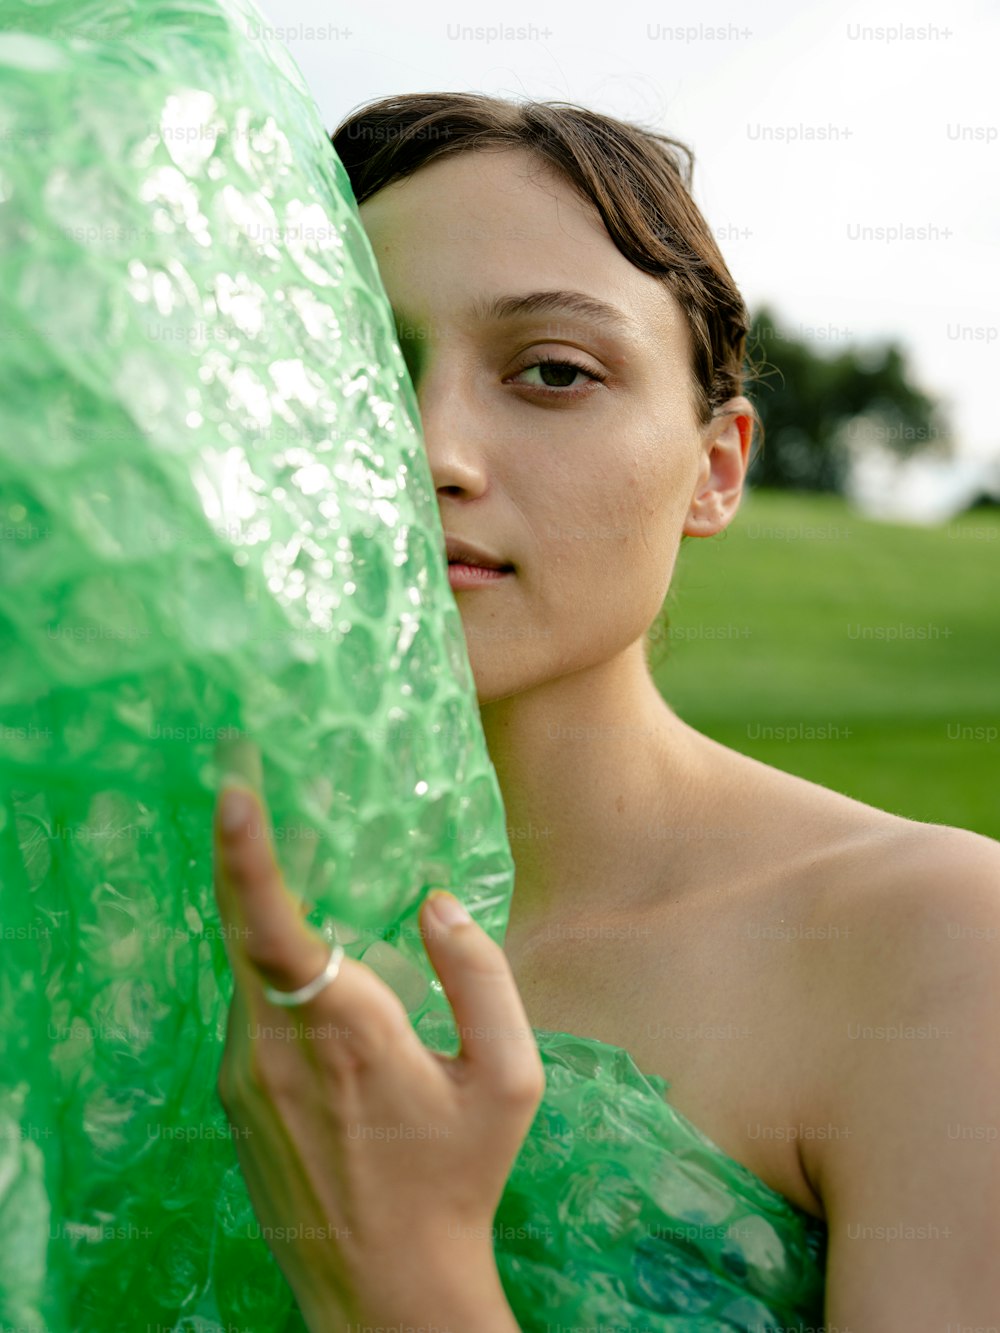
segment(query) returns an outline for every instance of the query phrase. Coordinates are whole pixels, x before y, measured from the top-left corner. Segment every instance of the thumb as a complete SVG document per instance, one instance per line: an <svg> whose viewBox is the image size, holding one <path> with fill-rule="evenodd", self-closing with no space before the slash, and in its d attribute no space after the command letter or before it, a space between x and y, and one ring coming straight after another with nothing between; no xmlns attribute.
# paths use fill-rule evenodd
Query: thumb
<svg viewBox="0 0 1000 1333"><path fill-rule="evenodd" d="M436 889L428 895L421 907L420 924L427 953L452 1008L461 1041L458 1059L494 1093L539 1101L544 1091L544 1067L504 950L479 926L451 893Z"/></svg>

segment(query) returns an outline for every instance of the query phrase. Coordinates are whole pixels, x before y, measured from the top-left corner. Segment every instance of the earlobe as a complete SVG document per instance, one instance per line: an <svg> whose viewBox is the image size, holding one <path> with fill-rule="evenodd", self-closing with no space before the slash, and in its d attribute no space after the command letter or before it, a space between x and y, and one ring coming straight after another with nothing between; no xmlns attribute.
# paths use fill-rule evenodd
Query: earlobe
<svg viewBox="0 0 1000 1333"><path fill-rule="evenodd" d="M737 511L743 492L756 418L753 407L746 398L738 397L729 400L715 413L704 429L702 465L686 522L682 531L685 535L703 537L713 536L727 526Z"/></svg>

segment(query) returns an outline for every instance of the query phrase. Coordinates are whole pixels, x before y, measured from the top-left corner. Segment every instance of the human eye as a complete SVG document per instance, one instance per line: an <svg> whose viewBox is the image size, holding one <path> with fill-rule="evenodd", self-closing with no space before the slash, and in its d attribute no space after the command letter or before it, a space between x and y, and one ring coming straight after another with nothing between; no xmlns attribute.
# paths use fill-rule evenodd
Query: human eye
<svg viewBox="0 0 1000 1333"><path fill-rule="evenodd" d="M561 397L574 397L588 392L588 385L573 386L572 382L578 374L586 376L591 383L604 383L603 376L574 361L548 356L541 356L535 358L512 376L512 381L537 369L541 378L541 383L533 383L522 380L522 385L548 396ZM546 377L556 380L556 384L546 383Z"/></svg>

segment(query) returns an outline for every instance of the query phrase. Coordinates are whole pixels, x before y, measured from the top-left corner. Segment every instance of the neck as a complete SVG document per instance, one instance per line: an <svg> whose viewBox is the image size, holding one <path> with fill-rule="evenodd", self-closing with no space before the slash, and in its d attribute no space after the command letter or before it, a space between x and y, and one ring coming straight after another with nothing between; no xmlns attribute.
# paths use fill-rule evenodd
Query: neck
<svg viewBox="0 0 1000 1333"><path fill-rule="evenodd" d="M509 936L536 928L540 922L623 910L664 889L664 870L672 847L682 854L685 841L680 831L692 808L697 734L673 713L651 679L640 641L614 659L480 707L483 727L504 800L508 832L516 873Z"/></svg>

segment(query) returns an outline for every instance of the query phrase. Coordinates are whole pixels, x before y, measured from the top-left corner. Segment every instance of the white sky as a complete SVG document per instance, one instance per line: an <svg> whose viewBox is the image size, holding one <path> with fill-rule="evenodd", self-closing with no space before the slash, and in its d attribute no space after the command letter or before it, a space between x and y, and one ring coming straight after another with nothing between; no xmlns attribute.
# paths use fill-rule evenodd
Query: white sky
<svg viewBox="0 0 1000 1333"><path fill-rule="evenodd" d="M824 1L805 7L800 0L651 6L628 0L598 6L590 0L495 7L477 0L450 5L439 0L376 0L372 7L331 5L327 0L257 0L306 75L329 130L351 109L376 96L407 91L463 90L569 101L646 123L688 143L696 153L695 195L751 308L767 300L792 328L815 329L825 345L888 336L905 342L920 383L948 403L962 454L1000 456L1000 426L994 407L1000 347L1000 100L996 62L1000 46L1000 7L987 0L952 0L949 4ZM857 228L926 228L924 239L862 239ZM458 32L501 26L523 30L513 41ZM859 35L858 30L905 28L924 36ZM789 133L819 129L826 138L788 143ZM697 39L672 33L700 27Z"/></svg>

